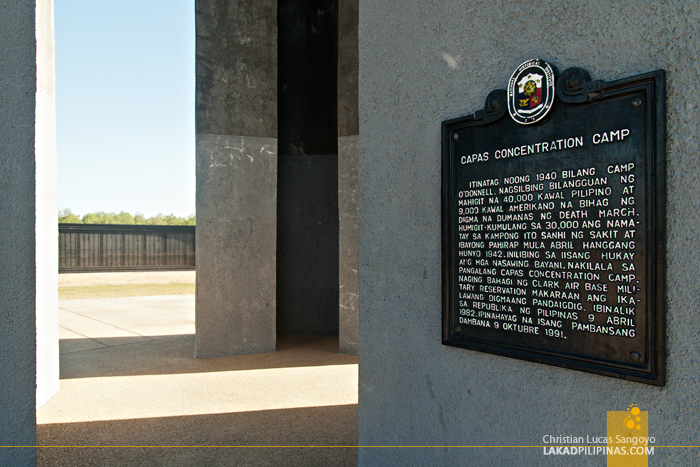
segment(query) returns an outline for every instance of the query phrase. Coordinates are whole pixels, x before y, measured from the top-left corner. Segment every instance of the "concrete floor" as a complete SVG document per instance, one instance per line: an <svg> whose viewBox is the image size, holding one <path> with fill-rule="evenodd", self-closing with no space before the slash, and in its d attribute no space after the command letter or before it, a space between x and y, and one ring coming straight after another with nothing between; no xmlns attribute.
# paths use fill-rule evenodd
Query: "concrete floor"
<svg viewBox="0 0 700 467"><path fill-rule="evenodd" d="M37 412L38 445L38 466L352 466L357 462L357 357L338 354L338 337L304 336L279 336L277 352L210 359L194 359L194 296L160 296L60 301L61 391Z"/></svg>
<svg viewBox="0 0 700 467"><path fill-rule="evenodd" d="M69 287L99 285L118 285L151 284L188 283L195 283L196 275L196 271L192 270L185 271L146 271L91 273L79 273L59 274L59 287Z"/></svg>

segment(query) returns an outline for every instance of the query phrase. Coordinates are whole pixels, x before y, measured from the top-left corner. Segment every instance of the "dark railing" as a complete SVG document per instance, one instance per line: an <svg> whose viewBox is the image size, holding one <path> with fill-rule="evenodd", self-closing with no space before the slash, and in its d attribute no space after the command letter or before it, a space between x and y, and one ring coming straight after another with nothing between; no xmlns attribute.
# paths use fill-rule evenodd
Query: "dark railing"
<svg viewBox="0 0 700 467"><path fill-rule="evenodd" d="M152 270L188 270L195 269L195 226L120 225L108 224L59 224L59 273L80 272L102 272Z"/></svg>

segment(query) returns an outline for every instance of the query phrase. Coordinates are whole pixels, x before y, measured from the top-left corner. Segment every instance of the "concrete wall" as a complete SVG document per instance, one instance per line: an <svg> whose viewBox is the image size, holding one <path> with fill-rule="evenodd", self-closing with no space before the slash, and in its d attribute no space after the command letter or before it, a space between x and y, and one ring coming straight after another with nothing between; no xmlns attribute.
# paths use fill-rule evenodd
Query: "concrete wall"
<svg viewBox="0 0 700 467"><path fill-rule="evenodd" d="M386 1L365 1L360 12L360 338L359 445L541 445L543 434L606 434L606 410L624 410L632 402L649 411L650 430L659 445L698 445L700 381L700 322L697 311L700 253L696 240L700 216L700 161L698 157L700 126L699 4L680 1L623 3L586 0L566 9L554 1L514 2L405 1L400 8ZM668 70L667 206L667 386L660 388L441 345L441 285L440 122L482 109L486 95L493 89L505 89L511 73L521 62L532 57L548 59L562 70L573 65L587 68L595 79L611 80L662 68ZM575 456L543 459L542 449L360 449L360 466L457 465L604 465L602 457ZM656 449L654 465L683 466L695 463L697 450Z"/></svg>
<svg viewBox="0 0 700 467"><path fill-rule="evenodd" d="M58 281L58 228L55 215L58 211L57 196L56 126L55 93L54 16L53 0L38 0L36 10L37 64L36 115L35 145L36 157L36 289L37 389L37 407L40 406L59 390Z"/></svg>
<svg viewBox="0 0 700 467"><path fill-rule="evenodd" d="M358 246L357 242L358 236L357 226L358 216L358 135L359 131L358 110L358 82L359 60L358 35L359 0L338 0L338 165L339 256L339 344L341 353L358 354Z"/></svg>
<svg viewBox="0 0 700 467"><path fill-rule="evenodd" d="M0 5L0 59L4 69L0 76L0 100L3 104L0 116L0 178L2 185L0 192L0 207L5 225L11 228L4 234L0 249L0 299L2 304L0 315L0 392L0 445L36 445L34 412L36 400L35 319L36 292L35 247L35 193L34 186L35 166L34 143L36 73L35 10L32 2L21 2L2 1ZM0 465L34 466L35 450L1 448L0 453Z"/></svg>
<svg viewBox="0 0 700 467"><path fill-rule="evenodd" d="M275 349L276 290L277 154L277 3L271 0L251 2L240 0L196 0L196 42L197 218L196 258L197 270L196 313L196 357L208 357L270 351Z"/></svg>
<svg viewBox="0 0 700 467"><path fill-rule="evenodd" d="M37 2L16 2L1 0L0 6L0 61L3 70L0 76L0 208L3 220L3 241L0 246L0 366L0 446L34 446L36 442L35 407L50 397L58 389L56 189L53 32L53 1L47 0ZM29 466L36 464L35 448L0 448L0 465Z"/></svg>
<svg viewBox="0 0 700 467"><path fill-rule="evenodd" d="M358 274L359 265L358 242L358 135L341 137L338 140L338 196L339 228L339 349L341 353L357 355L359 334L358 325L359 302L358 297L359 293Z"/></svg>
<svg viewBox="0 0 700 467"><path fill-rule="evenodd" d="M342 353L357 353L357 92L358 48L357 34L358 0L286 0L249 3L238 0L197 0L196 5L197 31L197 200L198 222L197 249L197 355L201 357L274 350L275 334L340 334Z"/></svg>

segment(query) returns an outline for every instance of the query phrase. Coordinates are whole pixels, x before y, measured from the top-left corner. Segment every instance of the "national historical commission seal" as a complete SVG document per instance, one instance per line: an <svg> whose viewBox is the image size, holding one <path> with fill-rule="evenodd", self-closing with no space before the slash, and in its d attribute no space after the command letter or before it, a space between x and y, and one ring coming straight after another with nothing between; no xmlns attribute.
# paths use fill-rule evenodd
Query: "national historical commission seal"
<svg viewBox="0 0 700 467"><path fill-rule="evenodd" d="M533 124L543 119L551 108L554 100L555 90L555 81L553 67L543 60L533 59L522 63L511 76L508 87L508 110L512 118L520 124Z"/></svg>

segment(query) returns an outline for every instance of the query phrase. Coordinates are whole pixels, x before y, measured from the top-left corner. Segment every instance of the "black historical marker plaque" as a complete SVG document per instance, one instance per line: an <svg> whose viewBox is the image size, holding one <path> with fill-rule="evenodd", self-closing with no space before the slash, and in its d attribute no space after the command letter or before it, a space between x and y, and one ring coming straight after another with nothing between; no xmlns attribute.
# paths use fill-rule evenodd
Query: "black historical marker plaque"
<svg viewBox="0 0 700 467"><path fill-rule="evenodd" d="M665 136L665 74L661 70L612 82L591 80L586 70L570 67L559 76L545 61L532 60L521 65L510 80L508 91L496 90L487 96L485 108L467 116L445 121L442 125L443 311L443 344L597 373L660 386L664 386Z"/></svg>

